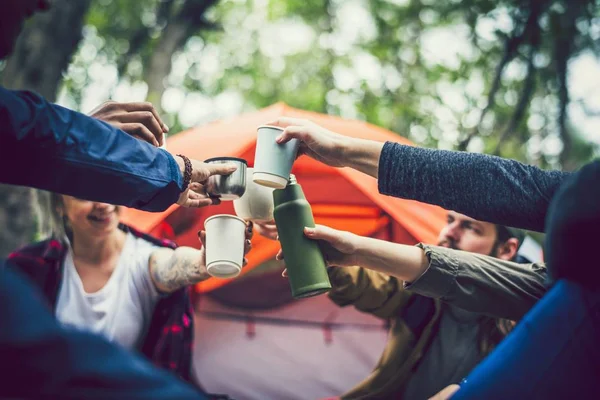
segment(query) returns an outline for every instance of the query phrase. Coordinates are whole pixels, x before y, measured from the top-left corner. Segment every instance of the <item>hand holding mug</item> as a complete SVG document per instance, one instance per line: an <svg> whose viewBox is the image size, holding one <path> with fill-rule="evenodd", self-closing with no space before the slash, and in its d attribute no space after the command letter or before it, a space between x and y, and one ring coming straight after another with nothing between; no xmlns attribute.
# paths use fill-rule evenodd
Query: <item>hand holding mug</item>
<svg viewBox="0 0 600 400"><path fill-rule="evenodd" d="M247 266L248 260L245 256L249 253L252 248L252 244L251 241L253 237L254 231L252 222L248 222L245 232L244 251L243 266ZM200 241L201 245L201 250L200 265L206 266L206 230L202 230L198 232L198 237Z"/></svg>
<svg viewBox="0 0 600 400"><path fill-rule="evenodd" d="M304 154L327 165L335 167L344 167L344 149L350 138L328 130L308 120L295 118L281 117L267 124L270 125L285 128L275 141L279 144L283 144L293 139L299 139L300 145L297 156Z"/></svg>
<svg viewBox="0 0 600 400"><path fill-rule="evenodd" d="M190 160L192 164L192 175L189 187L180 195L177 204L186 207L192 207L197 208L212 205L220 204L220 200L209 195L206 190L206 183L209 177L213 175L227 175L233 173L238 168L233 164L209 164L195 160ZM174 157L180 168L182 175L184 174L185 166L183 158L176 156Z"/></svg>

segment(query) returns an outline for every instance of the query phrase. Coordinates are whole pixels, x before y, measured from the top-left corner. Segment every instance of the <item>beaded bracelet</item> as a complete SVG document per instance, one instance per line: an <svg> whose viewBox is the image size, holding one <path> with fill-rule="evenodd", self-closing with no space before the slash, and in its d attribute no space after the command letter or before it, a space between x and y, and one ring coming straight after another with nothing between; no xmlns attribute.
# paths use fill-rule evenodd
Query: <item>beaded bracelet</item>
<svg viewBox="0 0 600 400"><path fill-rule="evenodd" d="M192 175L192 164L189 158L184 155L180 154L176 154L183 159L184 163L184 176L182 192L188 189L188 187L191 181Z"/></svg>

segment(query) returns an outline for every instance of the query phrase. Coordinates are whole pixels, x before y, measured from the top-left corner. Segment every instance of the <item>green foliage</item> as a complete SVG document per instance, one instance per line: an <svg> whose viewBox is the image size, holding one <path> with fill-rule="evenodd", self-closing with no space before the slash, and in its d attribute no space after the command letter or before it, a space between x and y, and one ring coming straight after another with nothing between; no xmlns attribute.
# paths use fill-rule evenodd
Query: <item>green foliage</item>
<svg viewBox="0 0 600 400"><path fill-rule="evenodd" d="M168 108L171 97L163 97L167 118L176 129L222 117L220 96L233 93L241 98L240 105L230 105L233 113L264 107L281 100L295 107L365 120L390 129L424 146L454 149L463 146L472 151L483 151L534 163L543 167L575 167L598 155L598 146L590 143L583 133L583 128L568 120L561 129L561 102L586 99L564 98L563 83L568 81L564 65L587 52L598 53L599 7L595 1L539 0L403 0L222 0L204 16L214 24L189 38L187 45L172 55L175 67L164 83L185 98L181 107ZM65 79L64 90L73 103L81 103L85 89L93 81L88 68L90 63L98 60L118 67L120 82L143 82L149 58L166 22L160 10L169 0L130 1L125 0L96 0L88 17L86 39ZM198 107L213 107L193 119L185 109L192 107L196 98L204 99ZM136 49L136 35L145 30L151 39ZM554 143L568 140L567 151L561 155ZM170 1L176 9L184 1ZM499 65L503 65L495 86Z"/></svg>

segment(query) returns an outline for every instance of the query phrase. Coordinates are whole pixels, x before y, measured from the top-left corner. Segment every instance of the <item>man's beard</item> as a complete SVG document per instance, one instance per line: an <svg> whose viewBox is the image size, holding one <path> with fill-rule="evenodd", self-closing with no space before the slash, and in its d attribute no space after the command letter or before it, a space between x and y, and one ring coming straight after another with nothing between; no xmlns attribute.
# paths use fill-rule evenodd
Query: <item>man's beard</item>
<svg viewBox="0 0 600 400"><path fill-rule="evenodd" d="M451 239L443 239L439 241L437 245L442 247L446 247L451 249L464 251L464 250L458 247L456 241L455 241ZM487 254L488 256L497 257L497 254L500 243L497 239L493 244L491 251Z"/></svg>
<svg viewBox="0 0 600 400"><path fill-rule="evenodd" d="M456 241L455 241L451 239L441 239L437 244L437 246L444 247L456 250L462 250L457 246Z"/></svg>

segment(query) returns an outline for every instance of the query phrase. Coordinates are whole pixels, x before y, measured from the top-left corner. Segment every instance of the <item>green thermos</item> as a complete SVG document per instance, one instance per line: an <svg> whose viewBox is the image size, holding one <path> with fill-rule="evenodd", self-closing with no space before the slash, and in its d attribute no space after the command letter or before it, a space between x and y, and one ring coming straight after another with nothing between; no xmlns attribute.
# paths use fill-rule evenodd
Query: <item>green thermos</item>
<svg viewBox="0 0 600 400"><path fill-rule="evenodd" d="M318 295L328 292L331 288L324 258L316 241L307 238L304 234L304 227L314 227L315 223L310 205L306 199L301 187L297 182L295 176L291 174L286 188L273 190L274 204L274 216L281 245L283 252L293 298L304 298Z"/></svg>

